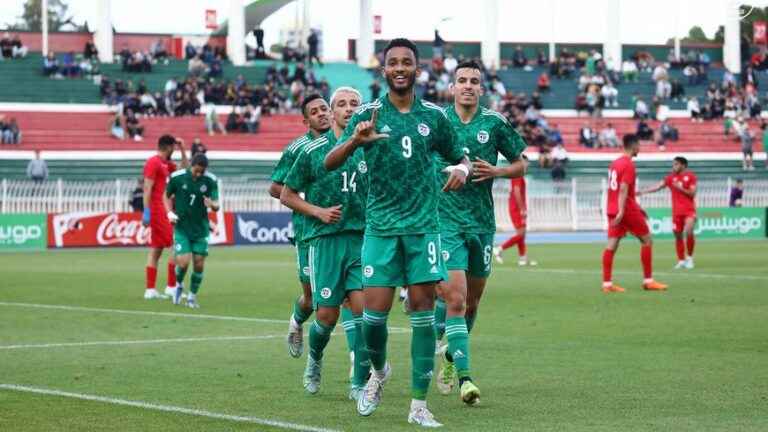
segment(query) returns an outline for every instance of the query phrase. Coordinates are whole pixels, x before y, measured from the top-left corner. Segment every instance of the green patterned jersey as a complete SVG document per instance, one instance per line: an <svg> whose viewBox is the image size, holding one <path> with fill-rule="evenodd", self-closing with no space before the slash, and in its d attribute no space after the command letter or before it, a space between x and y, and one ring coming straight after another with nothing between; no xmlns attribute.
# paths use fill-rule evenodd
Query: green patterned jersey
<svg viewBox="0 0 768 432"><path fill-rule="evenodd" d="M286 176L293 165L303 146L314 139L310 131L293 141L284 149L280 159L274 169L270 179L275 183L283 185ZM303 240L302 232L304 223L304 215L297 212L293 212L292 217L292 221L294 237L297 242Z"/></svg>
<svg viewBox="0 0 768 432"><path fill-rule="evenodd" d="M461 121L453 106L446 109L448 117L456 132L464 152L470 160L482 159L493 165L497 165L499 152L509 161L518 159L526 147L524 140L510 124L502 114L492 110L480 107L470 122L466 124ZM496 229L492 191L493 179L478 183L469 182L458 191L440 193L439 213L442 232L487 233L494 233ZM448 174L439 171L452 163L436 154L438 173L438 186L447 180Z"/></svg>
<svg viewBox="0 0 768 432"><path fill-rule="evenodd" d="M329 235L346 231L363 231L365 227L365 209L368 190L367 181L367 166L362 156L361 148L348 158L342 166L332 171L325 170L324 158L336 144L336 137L332 129L321 136L305 145L285 179L285 185L295 190L304 190L305 200L314 205L325 208L341 205L342 217L336 224L326 224L317 218L305 216L303 239L306 241L319 236Z"/></svg>
<svg viewBox="0 0 768 432"><path fill-rule="evenodd" d="M351 119L339 142L343 142L351 137L357 124L361 121L370 120L373 110L378 110L376 129L379 133L386 133L390 137L366 144L362 149L368 170L369 189L366 212L366 233L382 236L429 233L440 232L437 210L440 190L437 186L436 175L432 153L437 152L447 160L457 163L464 157L461 147L457 142L456 134L449 122L445 110L429 102L415 98L409 113L401 113L389 102L388 95L384 95L375 101L362 105Z"/></svg>
<svg viewBox="0 0 768 432"><path fill-rule="evenodd" d="M219 199L217 178L211 172L206 172L195 180L189 168L172 172L166 187L166 195L169 197L173 196L174 210L179 219L176 223L176 228L183 230L190 238L203 238L209 235L209 227L208 210L204 203L203 197L207 197L215 201Z"/></svg>

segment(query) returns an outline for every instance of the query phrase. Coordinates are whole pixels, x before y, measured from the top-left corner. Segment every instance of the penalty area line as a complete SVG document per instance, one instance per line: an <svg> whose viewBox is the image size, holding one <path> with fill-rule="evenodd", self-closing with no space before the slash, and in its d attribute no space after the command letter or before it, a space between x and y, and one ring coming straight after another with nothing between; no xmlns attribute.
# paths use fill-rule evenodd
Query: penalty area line
<svg viewBox="0 0 768 432"><path fill-rule="evenodd" d="M172 413L189 415L236 422L257 424L290 430L313 432L339 432L335 430L270 419L249 416L233 415L189 408L166 405L154 404L147 402L130 400L85 394L68 392L57 390L25 386L13 384L0 384L0 390L4 390L37 394L62 397L125 406Z"/></svg>
<svg viewBox="0 0 768 432"><path fill-rule="evenodd" d="M153 344L176 343L197 342L220 341L257 340L280 338L285 337L282 335L262 335L258 336L223 336L180 338L136 340L108 341L75 342L61 343L27 344L5 345L0 345L0 350L26 349L43 348L74 347L101 346L111 346L130 345Z"/></svg>

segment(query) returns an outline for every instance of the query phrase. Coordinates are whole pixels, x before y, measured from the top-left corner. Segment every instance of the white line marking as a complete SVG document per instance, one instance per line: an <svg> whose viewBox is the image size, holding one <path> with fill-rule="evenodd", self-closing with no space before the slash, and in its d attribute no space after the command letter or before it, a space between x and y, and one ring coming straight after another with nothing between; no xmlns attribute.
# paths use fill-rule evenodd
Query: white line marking
<svg viewBox="0 0 768 432"><path fill-rule="evenodd" d="M157 339L139 340L109 341L78 342L62 343L29 344L7 345L0 345L0 350L36 348L76 347L94 346L117 345L153 344L172 343L195 342L219 341L257 340L280 338L284 335L263 335L261 336L222 336L204 337L182 338Z"/></svg>
<svg viewBox="0 0 768 432"><path fill-rule="evenodd" d="M759 281L768 280L768 276L747 275L707 273L701 273L694 271L685 271L681 270L680 272L658 272L654 271L654 275L667 276L672 276L708 278L740 279L747 280L757 280ZM521 269L509 267L497 267L496 270L507 271L523 271L533 273L540 272L544 274L549 273L574 274L578 274L597 275L601 274L599 270L594 271L570 269L556 269L541 267L538 269ZM613 274L619 274L628 275L641 274L640 269L636 272L628 271L615 271L614 269Z"/></svg>
<svg viewBox="0 0 768 432"><path fill-rule="evenodd" d="M68 392L57 390L40 388L11 384L0 384L0 389L21 392L63 397L105 403L115 405L127 406L158 411L197 416L230 421L257 424L269 426L291 430L313 432L337 432L335 430L263 418L225 414L208 411L189 408L155 404L141 401L136 401L92 395Z"/></svg>

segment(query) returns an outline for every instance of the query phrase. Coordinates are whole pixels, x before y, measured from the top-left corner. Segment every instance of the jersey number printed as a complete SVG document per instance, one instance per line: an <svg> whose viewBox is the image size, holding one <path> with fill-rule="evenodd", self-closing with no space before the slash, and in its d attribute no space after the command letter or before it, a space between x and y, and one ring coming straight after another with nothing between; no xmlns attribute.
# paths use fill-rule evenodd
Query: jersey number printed
<svg viewBox="0 0 768 432"><path fill-rule="evenodd" d="M351 188L353 193L356 192L356 172L352 172L351 176L349 176L348 172L344 171L342 173L343 181L343 185L341 191L344 192L349 192Z"/></svg>
<svg viewBox="0 0 768 432"><path fill-rule="evenodd" d="M614 170L609 170L609 188L614 191L618 190L618 176L616 171Z"/></svg>
<svg viewBox="0 0 768 432"><path fill-rule="evenodd" d="M402 149L403 147L403 151L402 153L405 158L410 158L412 155L412 141L410 137L408 136L403 136L401 141Z"/></svg>
<svg viewBox="0 0 768 432"><path fill-rule="evenodd" d="M195 194L190 194L190 201L189 205L192 206L195 200L196 196Z"/></svg>
<svg viewBox="0 0 768 432"><path fill-rule="evenodd" d="M427 245L428 257L428 261L431 265L435 265L437 262L437 250L435 242L429 242Z"/></svg>

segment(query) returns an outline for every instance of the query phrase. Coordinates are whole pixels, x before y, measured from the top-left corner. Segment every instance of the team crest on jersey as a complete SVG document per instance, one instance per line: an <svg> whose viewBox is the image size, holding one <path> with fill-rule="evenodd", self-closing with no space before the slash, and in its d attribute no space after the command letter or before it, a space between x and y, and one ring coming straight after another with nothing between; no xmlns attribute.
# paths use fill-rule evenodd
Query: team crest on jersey
<svg viewBox="0 0 768 432"><path fill-rule="evenodd" d="M203 193L205 193L207 191L207 187L206 185L202 185L200 188L200 192Z"/></svg>
<svg viewBox="0 0 768 432"><path fill-rule="evenodd" d="M360 173L363 174L367 173L367 165L365 161L360 161L357 168Z"/></svg>
<svg viewBox="0 0 768 432"><path fill-rule="evenodd" d="M372 266L368 265L364 267L364 276L368 278L372 277L374 273L374 270Z"/></svg>
<svg viewBox="0 0 768 432"><path fill-rule="evenodd" d="M320 294L322 298L326 299L330 298L332 293L331 292L330 288L326 287L321 290Z"/></svg>
<svg viewBox="0 0 768 432"><path fill-rule="evenodd" d="M479 143L484 144L488 142L489 138L489 134L488 132L484 130L480 130L477 134L477 139Z"/></svg>
<svg viewBox="0 0 768 432"><path fill-rule="evenodd" d="M419 134L425 137L429 135L430 131L430 128L425 124L424 123L420 123L417 128Z"/></svg>
<svg viewBox="0 0 768 432"><path fill-rule="evenodd" d="M187 184L183 184L182 187L183 190L186 190L187 188Z"/></svg>

